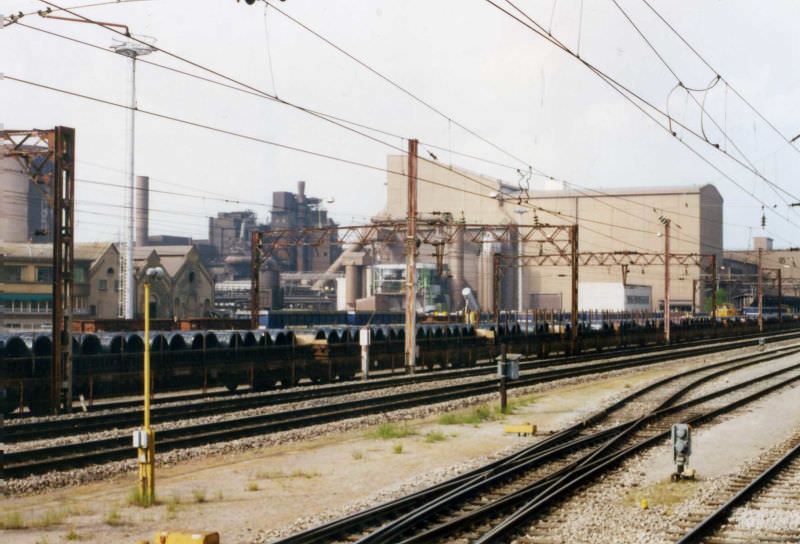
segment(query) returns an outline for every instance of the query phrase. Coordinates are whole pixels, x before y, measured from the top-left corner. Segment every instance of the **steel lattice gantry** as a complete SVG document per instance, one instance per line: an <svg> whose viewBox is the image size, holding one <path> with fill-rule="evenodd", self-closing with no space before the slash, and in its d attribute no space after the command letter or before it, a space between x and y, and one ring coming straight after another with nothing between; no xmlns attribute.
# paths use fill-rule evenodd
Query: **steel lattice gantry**
<svg viewBox="0 0 800 544"><path fill-rule="evenodd" d="M72 354L71 321L74 302L73 280L74 264L74 204L75 182L75 129L60 126L47 130L10 130L0 131L0 144L5 155L16 159L34 186L43 193L53 209L53 245L52 260L53 266L52 355L50 394L50 402L54 411L58 412L64 392L63 405L68 412L71 407L72 377Z"/></svg>
<svg viewBox="0 0 800 544"><path fill-rule="evenodd" d="M262 262L276 252L297 246L320 246L334 234L341 242L361 245L376 244L404 244L406 239L407 220L378 221L363 225L279 229L251 233L251 319L253 328L258 325L259 270ZM417 247L423 244L432 245L435 249L437 264L441 264L444 246L455 241L460 236L474 243L511 242L538 243L540 247L561 256L570 256L574 225L531 224L527 225L507 224L498 225L470 223L441 219L437 220L418 219L415 224Z"/></svg>

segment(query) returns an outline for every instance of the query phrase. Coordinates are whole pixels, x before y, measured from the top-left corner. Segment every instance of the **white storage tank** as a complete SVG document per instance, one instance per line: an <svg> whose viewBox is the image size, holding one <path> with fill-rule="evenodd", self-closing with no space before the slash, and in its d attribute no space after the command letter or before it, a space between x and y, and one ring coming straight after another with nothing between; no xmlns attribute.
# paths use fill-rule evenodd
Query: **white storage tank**
<svg viewBox="0 0 800 544"><path fill-rule="evenodd" d="M16 159L8 155L8 147L0 145L0 241L9 242L29 242L28 223L28 205L29 183L28 177L22 171L22 167Z"/></svg>

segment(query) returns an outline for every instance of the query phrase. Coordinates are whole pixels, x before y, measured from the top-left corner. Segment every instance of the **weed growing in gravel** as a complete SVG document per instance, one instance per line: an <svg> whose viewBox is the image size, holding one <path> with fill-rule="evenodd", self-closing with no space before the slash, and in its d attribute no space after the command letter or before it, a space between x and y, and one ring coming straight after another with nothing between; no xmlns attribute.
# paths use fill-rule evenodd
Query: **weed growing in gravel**
<svg viewBox="0 0 800 544"><path fill-rule="evenodd" d="M360 451L353 451L352 454L351 454L354 460L359 460L363 459L364 456L362 452Z"/></svg>
<svg viewBox="0 0 800 544"><path fill-rule="evenodd" d="M406 425L402 425L402 426L391 423L383 423L376 429L366 434L370 438L375 438L385 440L403 438L417 434L417 432Z"/></svg>
<svg viewBox="0 0 800 544"><path fill-rule="evenodd" d="M259 472L256 474L256 478L261 479L276 479L299 478L304 478L308 479L320 476L320 473L316 471L308 471L297 469L290 473L280 470L275 471Z"/></svg>
<svg viewBox="0 0 800 544"><path fill-rule="evenodd" d="M0 529L9 530L17 530L27 528L19 512L11 512L3 515L0 521Z"/></svg>
<svg viewBox="0 0 800 544"><path fill-rule="evenodd" d="M247 486L247 491L252 492L259 491L259 486L257 482L249 482Z"/></svg>
<svg viewBox="0 0 800 544"><path fill-rule="evenodd" d="M401 454L403 451L403 445L402 443L398 443L393 446L393 453L397 454Z"/></svg>
<svg viewBox="0 0 800 544"><path fill-rule="evenodd" d="M149 502L144 494L137 488L132 488L127 497L126 502L128 506L136 506L144 508L147 508L154 505L156 505L160 502L156 500Z"/></svg>
<svg viewBox="0 0 800 544"><path fill-rule="evenodd" d="M438 419L438 423L444 425L451 425L466 424L477 425L484 422L502 419L503 415L499 414L499 410L495 411L487 405L480 405L468 411L449 412L441 415Z"/></svg>
<svg viewBox="0 0 800 544"><path fill-rule="evenodd" d="M195 489L191 492L195 503L205 503L207 499L206 494L206 489Z"/></svg>
<svg viewBox="0 0 800 544"><path fill-rule="evenodd" d="M107 525L114 527L120 526L125 524L125 522L117 510L113 509L106 514L104 521Z"/></svg>
<svg viewBox="0 0 800 544"><path fill-rule="evenodd" d="M67 516L67 512L64 510L47 510L38 518L27 523L27 526L31 528L37 528L41 529L61 524Z"/></svg>
<svg viewBox="0 0 800 544"><path fill-rule="evenodd" d="M222 491L221 490L217 490L215 493L214 498L216 501L221 501L224 499L224 495Z"/></svg>
<svg viewBox="0 0 800 544"><path fill-rule="evenodd" d="M430 443L445 441L446 437L443 432L439 431L431 431L425 435L425 442Z"/></svg>
<svg viewBox="0 0 800 544"><path fill-rule="evenodd" d="M64 538L68 541L78 541L83 540L83 539L82 535L78 534L74 529L70 529L70 531L66 534Z"/></svg>

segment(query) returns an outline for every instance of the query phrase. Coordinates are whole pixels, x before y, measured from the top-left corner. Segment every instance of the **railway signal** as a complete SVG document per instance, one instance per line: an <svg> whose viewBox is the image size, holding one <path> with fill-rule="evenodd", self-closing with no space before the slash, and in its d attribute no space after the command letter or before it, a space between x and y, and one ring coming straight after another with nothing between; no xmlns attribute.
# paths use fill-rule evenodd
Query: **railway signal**
<svg viewBox="0 0 800 544"><path fill-rule="evenodd" d="M691 453L691 429L690 425L683 423L673 424L671 431L671 436L673 448L673 459L676 465L676 471L671 478L674 482L682 479L694 479L694 470L686 468L688 464Z"/></svg>

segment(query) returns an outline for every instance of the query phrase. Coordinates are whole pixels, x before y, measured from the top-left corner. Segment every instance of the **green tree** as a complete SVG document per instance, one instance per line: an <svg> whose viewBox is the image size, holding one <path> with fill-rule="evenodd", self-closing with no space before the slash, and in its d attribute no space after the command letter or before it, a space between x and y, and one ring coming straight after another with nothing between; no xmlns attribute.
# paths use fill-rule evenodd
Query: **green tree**
<svg viewBox="0 0 800 544"><path fill-rule="evenodd" d="M716 292L716 299L717 305L730 302L729 297L727 291L723 288L719 288ZM705 299L703 308L705 313L711 313L712 309L712 298L713 297L709 296Z"/></svg>

